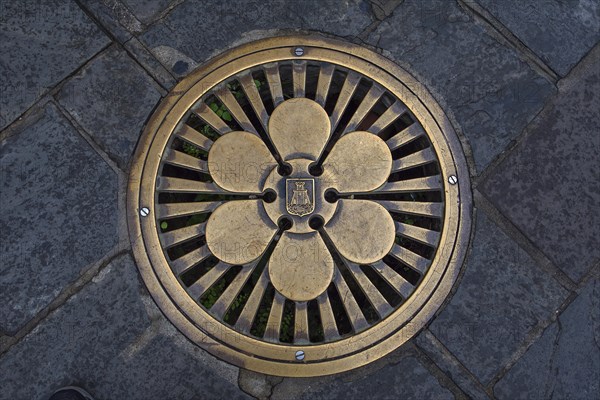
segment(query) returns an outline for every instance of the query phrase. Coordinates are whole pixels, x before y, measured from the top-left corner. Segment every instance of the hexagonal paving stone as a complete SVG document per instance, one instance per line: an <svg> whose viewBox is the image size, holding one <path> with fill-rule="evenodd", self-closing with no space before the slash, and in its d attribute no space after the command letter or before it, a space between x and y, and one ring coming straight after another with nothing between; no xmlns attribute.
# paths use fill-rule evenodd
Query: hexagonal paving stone
<svg viewBox="0 0 600 400"><path fill-rule="evenodd" d="M0 143L0 165L1 169L0 190L0 252L2 256L0 266L0 329L12 334L49 303L71 282L92 263L103 257L117 242L117 176L50 102L39 115L31 116L31 124Z"/></svg>

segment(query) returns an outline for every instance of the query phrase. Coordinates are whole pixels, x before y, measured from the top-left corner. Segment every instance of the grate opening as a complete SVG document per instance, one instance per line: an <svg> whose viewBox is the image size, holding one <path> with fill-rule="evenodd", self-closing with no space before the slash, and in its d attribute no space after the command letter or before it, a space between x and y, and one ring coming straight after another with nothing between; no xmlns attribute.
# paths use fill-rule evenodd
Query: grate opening
<svg viewBox="0 0 600 400"><path fill-rule="evenodd" d="M241 266L233 266L225 273L221 279L220 279L205 292L200 298L200 302L205 308L210 310L223 294L236 277L240 272L242 268Z"/></svg>
<svg viewBox="0 0 600 400"><path fill-rule="evenodd" d="M158 302L175 304L161 308L194 341L240 365L266 373L315 375L349 369L333 361L354 355L358 366L378 357L387 339L376 339L380 328L389 336L409 325L422 328L431 312L423 312L438 288L447 293L464 250L459 241L470 228L457 222L470 201L468 174L461 155L453 152L461 147L448 122L430 96L404 71L366 50L298 37L293 40L312 43L303 55L288 36L264 49L247 45L235 50L237 55L218 58L164 99L168 103L148 126L133 166L128 199L131 239L136 242L136 259ZM234 165L229 183L214 165ZM218 337L205 326L216 323L223 326ZM403 312L406 301L418 308L412 315ZM187 322L198 328L203 340L195 337ZM459 175L459 184L449 184L446 176ZM236 246L234 258L221 249ZM255 167L253 179L241 173ZM285 127L285 121L294 121L294 129ZM402 82L410 78L410 88Z"/></svg>
<svg viewBox="0 0 600 400"><path fill-rule="evenodd" d="M316 300L312 300L307 303L308 321L309 337L310 342L315 343L323 342L325 339L322 320L321 319L318 303Z"/></svg>
<svg viewBox="0 0 600 400"><path fill-rule="evenodd" d="M292 301L286 299L284 305L283 310L283 314L281 320L279 334L279 341L285 343L293 343L294 339L295 310L295 303Z"/></svg>
<svg viewBox="0 0 600 400"><path fill-rule="evenodd" d="M201 261L182 273L179 278L186 287L190 287L208 272L212 269L218 264L219 260L214 256L210 256L206 259Z"/></svg>
<svg viewBox="0 0 600 400"><path fill-rule="evenodd" d="M334 284L330 284L327 290L327 295L330 300L333 313L339 335L344 336L354 332L349 318L338 291Z"/></svg>
<svg viewBox="0 0 600 400"><path fill-rule="evenodd" d="M374 270L372 266L363 264L359 266L363 272L367 277L379 291L385 299L392 307L396 307L402 303L402 296L398 293L396 289L386 281Z"/></svg>
<svg viewBox="0 0 600 400"><path fill-rule="evenodd" d="M408 266L392 256L388 255L383 258L383 262L401 276L412 285L415 286L419 283L421 276L418 272Z"/></svg>

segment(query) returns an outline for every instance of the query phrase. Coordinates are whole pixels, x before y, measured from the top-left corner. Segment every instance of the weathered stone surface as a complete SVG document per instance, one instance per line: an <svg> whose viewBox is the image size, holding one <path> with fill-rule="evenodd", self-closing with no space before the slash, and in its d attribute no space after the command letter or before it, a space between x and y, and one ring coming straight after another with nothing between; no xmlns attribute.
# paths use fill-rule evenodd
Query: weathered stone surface
<svg viewBox="0 0 600 400"><path fill-rule="evenodd" d="M165 88L170 89L177 83L174 78L154 56L153 54L149 52L137 38L132 38L124 44L125 47L140 64Z"/></svg>
<svg viewBox="0 0 600 400"><path fill-rule="evenodd" d="M579 295L559 317L557 321L547 328L540 339L534 343L517 363L499 382L493 390L498 399L563 399L584 400L600 398L600 279L596 278L587 284Z"/></svg>
<svg viewBox="0 0 600 400"><path fill-rule="evenodd" d="M116 0L80 0L79 4L101 24L119 43L123 43L133 37L131 32L140 33L142 30L142 24L134 18L132 14L127 12L128 11L123 5L117 6ZM123 15L123 9L126 11L125 14L129 14L132 18L127 19L127 15Z"/></svg>
<svg viewBox="0 0 600 400"><path fill-rule="evenodd" d="M39 1L28 0L15 2L0 2L0 51L2 58L0 65L0 129L5 127L37 101L47 90L66 77L75 69L107 45L109 40L75 3L58 0L47 0Z"/></svg>
<svg viewBox="0 0 600 400"><path fill-rule="evenodd" d="M147 334L153 322L142 299L145 295L132 259L127 254L114 260L99 273L97 277L64 305L45 320L31 333L0 358L0 375L3 381L2 398L45 400L54 390L63 385L77 384L85 388L99 400L122 399L134 400L163 399L193 400L206 399L243 399L248 397L216 373L213 364L220 363L214 359L202 362L190 352L176 345L176 340L160 335L152 336L145 344L143 338Z"/></svg>
<svg viewBox="0 0 600 400"><path fill-rule="evenodd" d="M310 0L298 1L276 0L237 0L225 2L216 2L209 7L200 7L196 2L188 1L176 7L162 20L154 25L139 39L158 56L168 69L172 70L179 60L188 63L186 56L197 62L203 62L220 49L224 50L247 35L252 37L252 31L279 29L302 29L323 31L343 36L350 35L357 35L373 21L368 2L361 0L352 0L341 2L333 0ZM181 53L181 58L167 56L174 53Z"/></svg>
<svg viewBox="0 0 600 400"><path fill-rule="evenodd" d="M513 50L502 45L492 37L454 2L441 0L423 2L414 0L408 0L395 9L392 16L385 20L369 38L367 42L384 49L384 53L409 70L430 89L442 106L454 116L470 142L477 168L482 169L500 153L504 150L510 141L519 135L524 127L542 107L545 100L554 90L552 85L533 71Z"/></svg>
<svg viewBox="0 0 600 400"><path fill-rule="evenodd" d="M570 277L575 281L579 280L600 257L600 247L597 242L600 235L600 181L598 173L600 154L600 122L597 117L600 106L600 45L559 85L559 92L531 125L525 138L482 185L482 191L500 210Z"/></svg>
<svg viewBox="0 0 600 400"><path fill-rule="evenodd" d="M58 100L87 132L92 136L102 149L115 159L121 168L126 168L143 127L161 96L160 88L145 71L124 52L115 47L111 47L65 84L58 95Z"/></svg>
<svg viewBox="0 0 600 400"><path fill-rule="evenodd" d="M475 234L468 259L465 273L456 292L451 301L430 326L431 332L485 385L491 380L497 371L505 365L509 358L522 342L530 330L541 320L549 319L553 313L567 296L567 292L543 271L535 266L534 261L480 211L476 218Z"/></svg>
<svg viewBox="0 0 600 400"><path fill-rule="evenodd" d="M595 0L582 0L560 1L553 0L535 1L526 1L512 0L505 2L500 2L492 0L477 0L481 4L552 68L561 75L566 75L577 62L600 40L600 3Z"/></svg>
<svg viewBox="0 0 600 400"><path fill-rule="evenodd" d="M89 265L103 257L117 242L117 176L51 103L40 114L30 118L40 118L0 143L0 210L0 328L8 333L14 333L40 310L46 306Z"/></svg>
<svg viewBox="0 0 600 400"><path fill-rule="evenodd" d="M148 1L132 0L124 0L124 2L127 6L135 15L139 20L146 24L150 23L156 19L160 14L168 8L170 4L177 3L177 1L169 0L152 0Z"/></svg>
<svg viewBox="0 0 600 400"><path fill-rule="evenodd" d="M448 377L468 395L470 399L477 400L488 400L489 396L485 392L482 386L475 381L458 361L444 351L443 346L427 329L418 335L415 339L416 343Z"/></svg>
<svg viewBox="0 0 600 400"><path fill-rule="evenodd" d="M355 381L346 381L338 378L327 384L311 387L299 398L307 400L331 400L336 399L343 400L368 398L386 400L410 400L433 399L439 400L448 399L454 399L454 395L447 388L443 387L437 379L413 356L408 356L393 364L386 366L375 373Z"/></svg>

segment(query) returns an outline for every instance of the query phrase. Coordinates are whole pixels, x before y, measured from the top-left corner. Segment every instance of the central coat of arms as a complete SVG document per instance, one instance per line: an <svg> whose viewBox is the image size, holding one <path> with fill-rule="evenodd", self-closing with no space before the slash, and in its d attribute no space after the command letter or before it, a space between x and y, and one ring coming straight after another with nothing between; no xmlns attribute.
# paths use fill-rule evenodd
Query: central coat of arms
<svg viewBox="0 0 600 400"><path fill-rule="evenodd" d="M314 188L314 179L286 179L286 208L289 214L301 216L301 217L309 214L313 212L315 207Z"/></svg>

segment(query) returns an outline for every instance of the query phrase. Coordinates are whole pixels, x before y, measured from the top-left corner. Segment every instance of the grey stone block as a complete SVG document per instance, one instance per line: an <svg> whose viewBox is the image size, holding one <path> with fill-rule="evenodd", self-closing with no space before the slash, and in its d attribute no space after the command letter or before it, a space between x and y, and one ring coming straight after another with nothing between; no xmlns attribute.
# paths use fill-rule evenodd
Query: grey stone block
<svg viewBox="0 0 600 400"><path fill-rule="evenodd" d="M489 400L489 396L485 392L482 386L465 370L463 366L444 349L442 344L426 329L415 338L415 342L440 369L473 400Z"/></svg>
<svg viewBox="0 0 600 400"><path fill-rule="evenodd" d="M563 271L577 282L600 258L600 248L598 240L600 236L600 181L598 174L600 155L600 122L597 117L600 106L600 45L568 76L560 83L559 92L529 127L527 136L493 172L482 185L482 192Z"/></svg>
<svg viewBox="0 0 600 400"><path fill-rule="evenodd" d="M447 306L431 324L430 330L462 364L472 372L485 386L505 364L521 344L531 329L540 321L549 319L568 294L559 284L535 265L534 261L483 214L479 212L476 220L475 233L465 271L457 291Z"/></svg>
<svg viewBox="0 0 600 400"><path fill-rule="evenodd" d="M101 258L117 243L117 176L50 102L39 115L31 115L30 126L0 142L0 256L0 329L12 334L55 298L66 285L74 281L84 269Z"/></svg>
<svg viewBox="0 0 600 400"><path fill-rule="evenodd" d="M0 65L0 129L4 128L36 102L42 95L108 44L109 40L93 22L84 13L75 2L67 2L59 0L46 0L40 1L27 0L15 2L0 2L0 51L2 58Z"/></svg>
<svg viewBox="0 0 600 400"><path fill-rule="evenodd" d="M135 15L139 20L145 24L148 24L152 22L164 11L172 4L177 2L172 0L124 0L124 2L127 6ZM200 7L211 7L210 3L206 3L205 5L201 5Z"/></svg>
<svg viewBox="0 0 600 400"><path fill-rule="evenodd" d="M368 398L382 400L411 400L434 399L439 400L454 399L454 395L446 388L413 356L407 356L397 362L386 366L372 374L358 380L348 381L338 378L327 384L309 388L300 398L306 400L331 400L336 399L343 400Z"/></svg>
<svg viewBox="0 0 600 400"><path fill-rule="evenodd" d="M245 36L252 37L252 31L279 29L302 29L323 31L342 36L357 35L373 21L368 2L361 0L352 0L341 2L333 0L310 0L298 1L276 0L236 0L234 1L212 3L210 7L200 6L196 2L188 1L178 6L141 36L140 40L157 55L168 69L173 70L173 66L180 60L188 64L186 56L197 62L203 62L220 49L224 50ZM191 71L187 70L176 75L185 75ZM181 55L178 60L177 53Z"/></svg>
<svg viewBox="0 0 600 400"><path fill-rule="evenodd" d="M434 95L445 109L453 114L470 143L477 168L481 170L508 146L510 141L518 136L526 125L542 107L546 98L555 91L553 85L538 75L511 49L502 45L470 17L453 1L439 0L420 1L408 0L395 9L392 16L385 20L368 38L368 42L382 49L384 53L409 70L432 91Z"/></svg>
<svg viewBox="0 0 600 400"><path fill-rule="evenodd" d="M497 399L562 399L583 400L600 399L600 280L596 278L587 284L579 295L559 317L558 321L549 326L544 332L541 338L534 343L517 363L498 383L493 389Z"/></svg>
<svg viewBox="0 0 600 400"><path fill-rule="evenodd" d="M600 40L600 3L595 0L576 0L558 1L554 0L530 1L511 0L503 2L491 0L477 0L482 5L553 69L562 76L566 75L577 62Z"/></svg>
<svg viewBox="0 0 600 400"><path fill-rule="evenodd" d="M123 51L112 46L65 84L58 95L58 100L93 138L100 147L114 159L125 170L144 125L161 97L160 88L145 71Z"/></svg>
<svg viewBox="0 0 600 400"><path fill-rule="evenodd" d="M181 400L220 399L237 399L248 398L235 387L214 372L214 361L202 363L190 353L175 345L176 340L159 335L154 336L146 343L140 338L147 337L157 319L149 317L145 290L139 280L135 265L129 255L123 255L112 261L85 287L0 358L0 374L3 383L0 398L44 400L58 387L75 384L83 387L99 400L125 399L132 400L176 399Z"/></svg>

